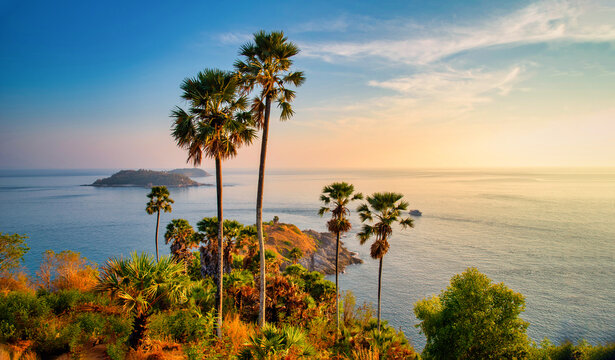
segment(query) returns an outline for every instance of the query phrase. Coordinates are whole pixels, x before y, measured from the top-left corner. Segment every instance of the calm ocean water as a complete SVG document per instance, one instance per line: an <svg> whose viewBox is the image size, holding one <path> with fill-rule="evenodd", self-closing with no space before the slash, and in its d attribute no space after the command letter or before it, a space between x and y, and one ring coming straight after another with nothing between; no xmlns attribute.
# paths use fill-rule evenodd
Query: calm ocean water
<svg viewBox="0 0 615 360"><path fill-rule="evenodd" d="M417 300L440 292L454 275L473 265L497 282L501 282L526 296L526 310L522 317L530 322L529 334L536 342L547 336L553 341L586 339L592 343L615 341L615 169L517 169L513 170L419 170L393 171L267 171L264 217L267 221L277 214L282 222L293 223L304 229L325 230L325 220L317 216L319 194L323 186L334 181L348 181L365 194L380 191L403 192L412 209L421 209L423 216L415 220L415 228L404 231L395 228L391 242L391 248L384 261L383 282L383 318L404 331L416 347L421 349L426 341L414 326L418 323L411 310ZM148 216L145 211L147 188L97 188L79 186L113 174L113 170L37 171L4 171L0 172L0 232L28 234L31 250L26 259L26 266L34 273L44 251L71 249L98 263L113 255L127 254L134 250L154 252L154 236L155 216ZM253 224L256 189L256 171L224 171L225 217ZM344 239L348 248L359 253L366 263L349 267L341 277L341 288L354 291L358 303L376 301L377 279L377 262L369 258L369 246L361 247L354 236L360 222L353 214L354 230ZM175 201L172 214L161 214L161 230L173 218L186 218L194 225L203 217L215 216L215 189L211 187L171 189L171 196ZM212 183L214 178L195 179ZM163 253L168 253L168 248L162 245Z"/></svg>

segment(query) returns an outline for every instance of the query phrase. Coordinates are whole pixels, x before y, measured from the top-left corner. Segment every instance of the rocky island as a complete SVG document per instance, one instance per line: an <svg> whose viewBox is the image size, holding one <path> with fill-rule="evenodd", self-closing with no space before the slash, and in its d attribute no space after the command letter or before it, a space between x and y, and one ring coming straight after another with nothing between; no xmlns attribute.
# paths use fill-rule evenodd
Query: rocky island
<svg viewBox="0 0 615 360"><path fill-rule="evenodd" d="M322 233L312 230L306 230L302 231L294 225L281 223L272 223L264 225L264 229L267 236L265 245L267 250L271 250L287 260L286 263L290 265L291 261L288 257L291 250L296 247L300 249L304 256L296 261L310 271L318 271L328 275L335 273L335 262L336 240L335 235L328 233ZM356 253L349 251L340 240L339 271L343 272L348 265L364 263Z"/></svg>
<svg viewBox="0 0 615 360"><path fill-rule="evenodd" d="M191 178L198 177L205 177L210 176L212 175L203 170L198 168L182 168L180 169L175 169L168 171L169 173L176 174L184 175Z"/></svg>
<svg viewBox="0 0 615 360"><path fill-rule="evenodd" d="M122 170L107 178L97 180L89 186L102 187L142 186L145 187L159 186L176 187L185 187L205 185L197 182L185 175L163 171L142 170Z"/></svg>

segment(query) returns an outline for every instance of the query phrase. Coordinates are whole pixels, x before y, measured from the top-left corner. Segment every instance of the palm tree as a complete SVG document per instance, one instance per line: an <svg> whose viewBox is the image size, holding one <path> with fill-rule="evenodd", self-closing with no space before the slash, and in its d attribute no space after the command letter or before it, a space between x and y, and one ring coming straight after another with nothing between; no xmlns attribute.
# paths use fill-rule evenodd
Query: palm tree
<svg viewBox="0 0 615 360"><path fill-rule="evenodd" d="M125 311L130 313L134 319L132 332L129 337L129 344L134 349L138 348L146 338L149 317L163 304L172 304L183 303L187 301L187 292L190 286L190 282L181 264L174 261L168 256L163 257L155 263L151 256L143 253L139 256L136 252L131 254L128 259L116 258L109 259L101 269L96 290L103 292L108 292L114 301L123 307Z"/></svg>
<svg viewBox="0 0 615 360"><path fill-rule="evenodd" d="M220 274L231 272L231 266L232 254L236 253L235 249L244 229L244 225L235 220L224 220L223 229L224 238L223 253L224 263L223 273L220 273L217 270L211 271L206 270L207 266L208 258L219 259L220 253L211 245L216 238L218 231L219 221L215 216L208 218L204 218L197 223L197 227L201 233L200 234L203 239L207 241L207 245L204 249L208 251L207 255L201 250L201 271L213 277L217 284Z"/></svg>
<svg viewBox="0 0 615 360"><path fill-rule="evenodd" d="M155 236L156 260L158 261L159 257L158 246L158 235L160 215L160 211L162 210L165 212L171 212L172 210L171 204L175 202L168 196L171 196L166 186L155 186L151 188L151 192L146 196L150 199L146 206L146 212L151 215L157 213L156 231Z"/></svg>
<svg viewBox="0 0 615 360"><path fill-rule="evenodd" d="M183 262L186 269L188 264L193 259L193 255L190 249L198 245L198 239L196 239L194 230L187 220L183 219L173 219L166 227L167 230L165 234L165 244L172 242L171 247L171 252L175 260Z"/></svg>
<svg viewBox="0 0 615 360"><path fill-rule="evenodd" d="M401 218L401 212L407 209L408 203L402 200L403 194L389 192L377 193L367 197L367 202L359 206L357 210L361 220L364 223L362 229L357 235L362 245L373 236L375 238L370 250L370 254L373 259L379 259L378 292L378 307L377 311L378 323L378 331L380 331L381 311L381 285L383 258L386 254L390 246L389 239L392 234L392 225L397 222L404 228L413 227L413 220L409 218ZM366 223L372 223L372 225Z"/></svg>
<svg viewBox="0 0 615 360"><path fill-rule="evenodd" d="M260 252L260 263L259 326L263 326L265 322L265 253L262 220L264 177L271 105L274 100L281 110L280 120L288 120L294 113L291 103L295 96L295 92L285 86L290 85L299 86L306 80L302 71L291 71L292 62L291 58L299 53L299 48L285 37L283 32L279 31L270 32L260 31L254 34L253 42L242 45L239 53L244 59L235 61L235 67L241 79L245 92L251 92L256 87L260 88L257 96L253 99L252 110L258 127L263 130L261 146L256 209L256 219L257 235Z"/></svg>
<svg viewBox="0 0 615 360"><path fill-rule="evenodd" d="M347 205L352 201L363 199L363 194L354 192L354 186L345 182L335 182L323 188L320 199L326 206L321 207L318 214L322 217L326 213L330 211L333 217L327 223L329 231L336 235L336 253L335 266L336 288L336 324L337 332L339 332L339 286L338 275L340 239L341 234L348 232L351 228L351 224L347 217L350 212Z"/></svg>
<svg viewBox="0 0 615 360"><path fill-rule="evenodd" d="M231 72L227 72L216 69L206 69L198 74L195 78L186 78L180 87L183 91L182 98L188 102L190 106L187 112L179 107L172 111L172 116L175 120L172 130L172 134L178 145L188 151L188 161L192 161L195 166L200 165L204 155L215 159L216 168L217 216L220 225L218 229L218 243L219 253L223 252L223 233L222 176L221 165L222 161L236 156L240 146L251 143L256 136L251 113L246 111L248 104L247 97L238 95L239 86L237 76ZM218 318L217 335L222 336L222 294L223 290L222 277L218 283L218 300L217 304ZM221 275L223 267L223 258L220 256L218 267Z"/></svg>

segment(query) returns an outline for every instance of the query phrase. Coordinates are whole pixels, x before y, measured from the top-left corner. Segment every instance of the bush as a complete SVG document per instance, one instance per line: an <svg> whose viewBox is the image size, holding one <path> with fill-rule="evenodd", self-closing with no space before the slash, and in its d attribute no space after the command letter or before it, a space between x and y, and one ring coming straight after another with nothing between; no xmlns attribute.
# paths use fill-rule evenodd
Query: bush
<svg viewBox="0 0 615 360"><path fill-rule="evenodd" d="M55 314L60 314L74 307L82 298L82 294L80 291L72 289L74 290L61 290L55 293L51 293L44 291L39 291L38 294L41 300L46 301Z"/></svg>
<svg viewBox="0 0 615 360"><path fill-rule="evenodd" d="M489 278L474 268L470 268L460 275L455 275L447 289L438 296L418 301L413 309L420 322L419 327L428 339L423 353L424 359L457 359L520 358L527 357L529 343L526 333L528 323L518 317L524 309L524 299L522 295L509 289L503 284L492 284Z"/></svg>
<svg viewBox="0 0 615 360"><path fill-rule="evenodd" d="M43 325L37 329L37 334L35 338L36 348L36 352L44 358L48 358L55 355L59 355L73 350L78 342L81 330L78 324L59 325L56 321L52 321L41 324Z"/></svg>
<svg viewBox="0 0 615 360"><path fill-rule="evenodd" d="M127 345L125 344L126 340L125 338L118 338L115 343L109 344L106 351L108 356L113 360L124 360L126 357L126 353L128 349Z"/></svg>
<svg viewBox="0 0 615 360"><path fill-rule="evenodd" d="M80 314L76 317L75 322L80 328L82 332L82 334L88 338L98 338L103 332L106 323L106 319L101 314L88 312Z"/></svg>
<svg viewBox="0 0 615 360"><path fill-rule="evenodd" d="M156 335L161 338L170 338L178 342L191 342L208 338L213 335L214 319L214 313L212 312L203 315L197 310L179 310L173 313L157 315L152 321L150 328L152 335Z"/></svg>
<svg viewBox="0 0 615 360"><path fill-rule="evenodd" d="M90 263L86 258L81 257L79 253L68 250L63 251L57 254L50 250L46 250L43 260L37 273L39 287L49 291L75 289L83 291L87 291L93 289L97 282L97 271L94 265Z"/></svg>
<svg viewBox="0 0 615 360"><path fill-rule="evenodd" d="M32 339L43 322L43 318L50 313L50 309L47 303L37 298L34 294L18 292L13 292L6 295L0 295L0 340L5 341L27 340Z"/></svg>

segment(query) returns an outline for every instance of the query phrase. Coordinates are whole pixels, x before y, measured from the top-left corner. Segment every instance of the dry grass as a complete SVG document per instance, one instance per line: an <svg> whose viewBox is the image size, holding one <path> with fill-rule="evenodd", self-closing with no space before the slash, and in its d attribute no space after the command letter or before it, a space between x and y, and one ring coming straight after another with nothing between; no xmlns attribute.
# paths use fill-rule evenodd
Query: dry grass
<svg viewBox="0 0 615 360"><path fill-rule="evenodd" d="M24 341L16 344L0 344L0 360L37 360L37 357L35 353L28 350L32 342Z"/></svg>
<svg viewBox="0 0 615 360"><path fill-rule="evenodd" d="M223 333L225 337L225 342L231 345L230 349L229 349L232 354L237 354L242 346L246 343L249 338L255 331L254 325L252 324L245 323L240 320L239 316L235 314L236 315L227 315L223 324Z"/></svg>

